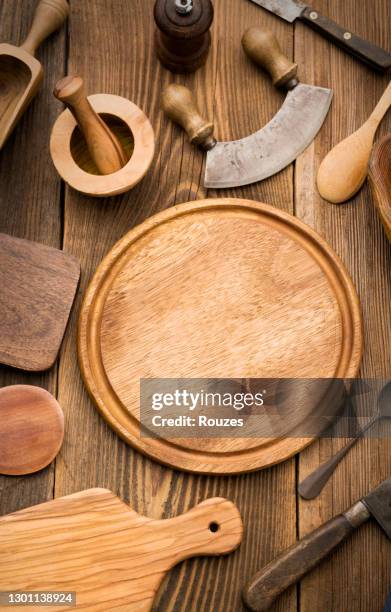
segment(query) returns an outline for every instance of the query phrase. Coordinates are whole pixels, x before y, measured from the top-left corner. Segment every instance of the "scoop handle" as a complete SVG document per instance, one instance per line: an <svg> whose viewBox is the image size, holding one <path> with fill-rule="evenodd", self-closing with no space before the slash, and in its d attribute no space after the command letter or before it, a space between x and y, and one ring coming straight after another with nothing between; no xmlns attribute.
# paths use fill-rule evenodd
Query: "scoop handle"
<svg viewBox="0 0 391 612"><path fill-rule="evenodd" d="M258 65L265 69L269 74L274 85L278 87L283 87L287 89L291 89L297 85L297 64L288 59L284 54L274 34L267 30L255 26L248 29L244 34L242 38L242 45L245 53L250 58Z"/></svg>
<svg viewBox="0 0 391 612"><path fill-rule="evenodd" d="M34 56L38 48L43 41L63 24L67 18L69 13L69 3L65 0L41 0L36 8L32 24L27 37L21 46L25 51Z"/></svg>
<svg viewBox="0 0 391 612"><path fill-rule="evenodd" d="M183 128L186 132L191 143L195 144L206 150L212 149L216 142L213 136L213 123L207 121L201 116L194 99L191 91L185 86L175 84L171 84L163 91L162 98L162 108L168 117Z"/></svg>
<svg viewBox="0 0 391 612"><path fill-rule="evenodd" d="M68 106L75 118L85 138L89 152L97 167L100 173L105 175L113 173L119 170L126 164L127 160L125 154L119 141L102 119L93 109L86 96L83 81L79 76L68 76L58 82L53 92L56 98L63 102Z"/></svg>

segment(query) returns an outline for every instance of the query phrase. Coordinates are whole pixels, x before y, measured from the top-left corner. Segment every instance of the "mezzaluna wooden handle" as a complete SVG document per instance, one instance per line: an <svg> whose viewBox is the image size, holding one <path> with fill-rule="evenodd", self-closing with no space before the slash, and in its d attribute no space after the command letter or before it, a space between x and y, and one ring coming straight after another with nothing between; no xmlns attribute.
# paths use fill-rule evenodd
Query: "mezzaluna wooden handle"
<svg viewBox="0 0 391 612"><path fill-rule="evenodd" d="M244 601L251 610L262 612L268 610L278 596L290 586L296 583L330 553L358 527L369 518L369 513L360 501L351 510L332 519L308 535L283 553L254 576L243 592Z"/></svg>
<svg viewBox="0 0 391 612"><path fill-rule="evenodd" d="M187 512L171 519L166 519L152 522L160 529L156 532L163 540L166 533L172 535L171 550L173 554L173 564L193 556L204 555L210 556L230 553L238 547L242 539L243 533L243 526L239 510L232 502L223 498L211 498L202 502Z"/></svg>
<svg viewBox="0 0 391 612"><path fill-rule="evenodd" d="M27 37L20 47L34 56L37 49L44 40L64 23L68 16L69 12L69 3L65 0L41 0L36 8L32 24Z"/></svg>
<svg viewBox="0 0 391 612"><path fill-rule="evenodd" d="M349 53L375 69L382 71L390 70L391 64L391 55L385 50L366 40L361 38L347 29L340 26L329 18L322 15L317 11L307 6L299 18L305 22L318 32Z"/></svg>
<svg viewBox="0 0 391 612"><path fill-rule="evenodd" d="M263 68L270 74L273 84L278 87L284 87L287 89L291 89L297 85L297 64L291 61L284 55L274 34L267 30L255 26L248 29L244 34L242 38L242 45L246 55L252 59L257 64Z"/></svg>
<svg viewBox="0 0 391 612"><path fill-rule="evenodd" d="M127 160L125 154L119 141L102 119L94 110L88 100L85 93L83 81L80 76L68 76L58 82L53 92L56 98L63 102L68 106L75 118L85 138L89 152L97 167L101 174L105 175L113 173L119 170L126 164Z"/></svg>
<svg viewBox="0 0 391 612"><path fill-rule="evenodd" d="M214 147L216 143L213 133L214 128L213 123L207 121L201 116L191 92L187 87L175 84L171 84L163 91L162 98L162 107L167 116L173 121L181 126L187 133L191 143L198 145L203 149L208 150Z"/></svg>

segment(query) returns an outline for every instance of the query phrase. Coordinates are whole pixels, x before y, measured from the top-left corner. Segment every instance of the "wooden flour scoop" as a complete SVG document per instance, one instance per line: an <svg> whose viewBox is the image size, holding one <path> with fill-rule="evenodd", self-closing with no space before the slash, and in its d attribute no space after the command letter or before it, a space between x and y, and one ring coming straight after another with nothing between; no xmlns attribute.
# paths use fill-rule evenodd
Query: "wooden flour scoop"
<svg viewBox="0 0 391 612"><path fill-rule="evenodd" d="M19 47L4 43L0 45L0 150L14 128L17 122L35 94L43 78L43 70L41 64L34 56L39 45L53 32L63 24L69 14L69 6L66 0L41 0L38 4L30 31L24 43Z"/></svg>
<svg viewBox="0 0 391 612"><path fill-rule="evenodd" d="M110 491L103 489L90 489L14 513L0 519L0 591L20 590L43 591L74 591L76 595L76 609L81 608L86 611L109 610L146 611L151 609L154 597L166 573L179 562L192 556L226 554L236 549L241 542L243 529L239 511L233 503L221 498L207 499L184 514L167 520L154 520L137 514ZM46 606L47 611L58 610L57 606Z"/></svg>

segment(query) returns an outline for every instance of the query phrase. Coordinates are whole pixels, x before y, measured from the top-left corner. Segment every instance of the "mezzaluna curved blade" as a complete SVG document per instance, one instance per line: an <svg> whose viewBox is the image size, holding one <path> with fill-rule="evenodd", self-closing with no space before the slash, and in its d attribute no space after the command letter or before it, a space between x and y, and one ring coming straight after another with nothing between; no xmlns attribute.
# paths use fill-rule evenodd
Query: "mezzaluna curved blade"
<svg viewBox="0 0 391 612"><path fill-rule="evenodd" d="M230 142L220 142L207 153L206 167L204 185L209 188L224 188L241 186L260 181L282 170L299 156L313 140L321 127L329 109L333 93L330 89L298 84L293 90L288 93L282 107L270 122L258 132L239 140Z"/></svg>

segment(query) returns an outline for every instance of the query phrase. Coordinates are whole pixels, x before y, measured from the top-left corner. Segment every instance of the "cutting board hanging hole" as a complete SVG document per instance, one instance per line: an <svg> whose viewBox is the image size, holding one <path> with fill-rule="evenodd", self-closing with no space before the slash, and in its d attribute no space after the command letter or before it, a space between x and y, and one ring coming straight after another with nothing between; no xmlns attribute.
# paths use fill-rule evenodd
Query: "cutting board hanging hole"
<svg viewBox="0 0 391 612"><path fill-rule="evenodd" d="M214 521L209 524L209 530L213 533L215 533L219 531L220 527L220 525L216 522Z"/></svg>

